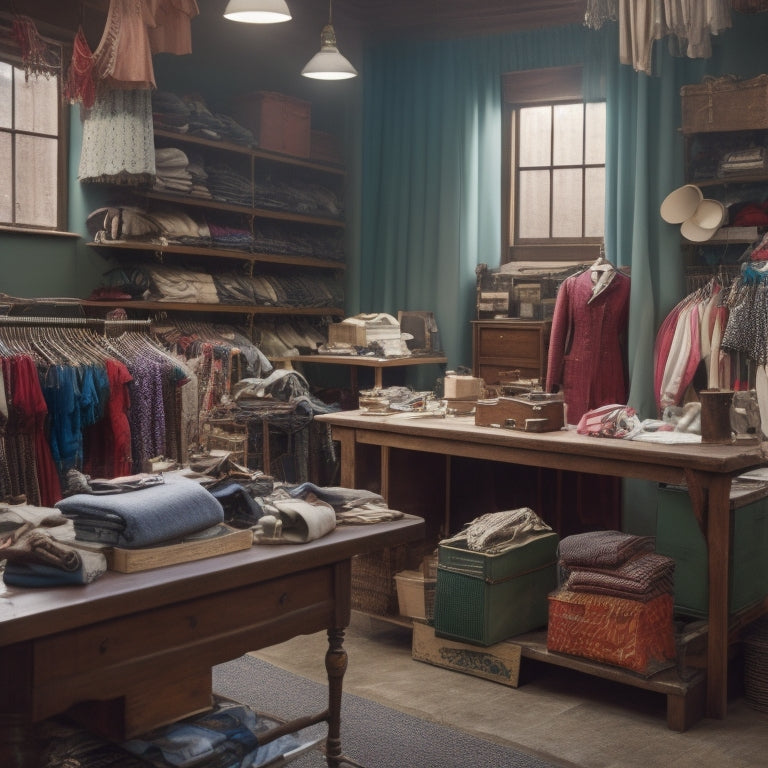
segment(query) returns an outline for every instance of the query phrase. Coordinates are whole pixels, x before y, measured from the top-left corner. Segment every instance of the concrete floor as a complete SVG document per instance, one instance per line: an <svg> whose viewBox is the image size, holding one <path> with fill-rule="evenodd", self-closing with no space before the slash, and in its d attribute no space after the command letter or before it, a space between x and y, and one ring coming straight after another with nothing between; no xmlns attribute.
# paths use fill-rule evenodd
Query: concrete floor
<svg viewBox="0 0 768 768"><path fill-rule="evenodd" d="M754 710L740 694L732 697L725 720L704 719L683 734L666 729L666 697L522 658L521 667L522 685L513 688L411 659L411 629L355 614L344 639L350 662L344 681L344 691L423 718L460 728L485 739L505 743L559 765L584 768L762 768L768 764L768 714ZM316 681L326 682L323 657L327 643L325 633L303 636L254 654L270 663Z"/></svg>

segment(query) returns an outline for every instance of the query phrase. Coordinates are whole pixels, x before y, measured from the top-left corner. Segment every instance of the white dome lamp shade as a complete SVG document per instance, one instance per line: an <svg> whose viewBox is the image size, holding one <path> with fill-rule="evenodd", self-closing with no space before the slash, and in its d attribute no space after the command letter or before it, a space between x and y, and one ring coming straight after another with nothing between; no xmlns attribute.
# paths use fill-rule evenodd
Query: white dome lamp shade
<svg viewBox="0 0 768 768"><path fill-rule="evenodd" d="M224 17L237 22L267 24L289 21L292 17L289 8L284 0L229 0L224 12Z"/></svg>
<svg viewBox="0 0 768 768"><path fill-rule="evenodd" d="M305 77L322 80L339 80L353 78L358 74L354 67L339 51L336 44L335 30L332 25L332 11L331 2L329 2L329 23L323 27L321 34L321 49L303 68L301 74Z"/></svg>

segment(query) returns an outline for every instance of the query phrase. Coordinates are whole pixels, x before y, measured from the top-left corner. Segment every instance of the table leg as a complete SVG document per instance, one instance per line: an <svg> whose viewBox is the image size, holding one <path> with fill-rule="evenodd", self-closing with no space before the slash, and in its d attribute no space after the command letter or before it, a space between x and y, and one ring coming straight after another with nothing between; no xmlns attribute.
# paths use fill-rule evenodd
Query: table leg
<svg viewBox="0 0 768 768"><path fill-rule="evenodd" d="M724 719L727 709L728 633L729 607L729 577L731 550L731 523L730 494L731 480L729 476L718 476L713 478L708 489L708 498L706 528L709 574L709 597L708 614L709 632L707 654L707 698L706 715L713 718Z"/></svg>
<svg viewBox="0 0 768 768"><path fill-rule="evenodd" d="M340 730L341 726L341 707L343 678L347 668L348 658L343 646L344 630L337 628L332 628L327 631L329 646L326 656L325 662L328 679L329 699L328 735L326 749L326 759L330 768L338 768L345 764L341 750Z"/></svg>

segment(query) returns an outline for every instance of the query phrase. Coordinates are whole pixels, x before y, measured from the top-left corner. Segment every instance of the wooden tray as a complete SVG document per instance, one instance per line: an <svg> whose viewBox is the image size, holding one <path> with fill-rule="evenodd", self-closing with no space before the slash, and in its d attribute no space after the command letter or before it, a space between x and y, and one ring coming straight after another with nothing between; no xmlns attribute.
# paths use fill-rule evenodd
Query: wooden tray
<svg viewBox="0 0 768 768"><path fill-rule="evenodd" d="M185 541L175 544L137 549L128 549L116 547L103 550L110 570L127 573L149 570L155 568L198 560L250 548L253 542L253 532L249 529L234 529L222 525L223 533L209 538Z"/></svg>

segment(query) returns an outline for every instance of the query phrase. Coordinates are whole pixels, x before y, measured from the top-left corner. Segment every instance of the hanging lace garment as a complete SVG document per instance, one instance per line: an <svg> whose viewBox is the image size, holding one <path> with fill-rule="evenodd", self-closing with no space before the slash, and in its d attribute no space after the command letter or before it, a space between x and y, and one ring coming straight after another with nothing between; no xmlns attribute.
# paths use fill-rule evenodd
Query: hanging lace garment
<svg viewBox="0 0 768 768"><path fill-rule="evenodd" d="M150 0L110 0L106 24L102 37L93 55L95 74L98 80L106 82L111 88L132 89L156 88L154 76L148 30L156 26Z"/></svg>
<svg viewBox="0 0 768 768"><path fill-rule="evenodd" d="M81 103L87 109L92 108L95 98L95 84L93 74L93 55L83 31L82 26L80 26L74 38L72 56L66 79L63 85L63 96L70 104Z"/></svg>
<svg viewBox="0 0 768 768"><path fill-rule="evenodd" d="M670 44L673 54L690 58L709 58L712 54L711 37L731 27L731 0L664 0L665 18L667 34L671 35Z"/></svg>
<svg viewBox="0 0 768 768"><path fill-rule="evenodd" d="M48 76L59 71L61 62L57 60L53 51L39 34L35 23L30 17L16 14L13 21L11 33L14 40L19 47L26 79L31 74Z"/></svg>
<svg viewBox="0 0 768 768"><path fill-rule="evenodd" d="M78 177L81 182L98 182L134 185L151 185L154 181L156 172L154 140L151 105L151 94L149 90L130 90L99 88L93 106L88 112L83 122L83 136Z"/></svg>
<svg viewBox="0 0 768 768"><path fill-rule="evenodd" d="M155 17L156 27L148 29L148 34L152 53L169 53L177 55L183 55L192 53L191 19L200 14L196 0L156 0Z"/></svg>
<svg viewBox="0 0 768 768"><path fill-rule="evenodd" d="M586 27L595 30L599 30L607 22L616 21L618 17L618 0L587 0L584 23Z"/></svg>
<svg viewBox="0 0 768 768"><path fill-rule="evenodd" d="M731 27L731 0L619 0L618 20L619 24L619 53L621 63L632 65L635 70L651 74L652 66L652 51L654 42L670 35L673 52L693 58L708 58L711 54L711 36Z"/></svg>

